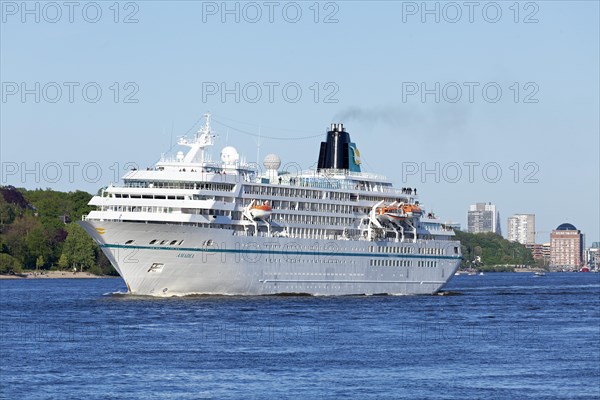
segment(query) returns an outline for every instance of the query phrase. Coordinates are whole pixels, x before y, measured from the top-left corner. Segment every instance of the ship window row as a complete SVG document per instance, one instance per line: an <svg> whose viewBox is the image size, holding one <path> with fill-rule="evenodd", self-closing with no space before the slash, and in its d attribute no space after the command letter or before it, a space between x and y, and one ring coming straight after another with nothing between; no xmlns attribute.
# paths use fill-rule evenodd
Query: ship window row
<svg viewBox="0 0 600 400"><path fill-rule="evenodd" d="M200 182L178 181L151 181L125 180L124 187L135 188L158 188L175 189L198 190L223 191L233 191L236 184L226 183Z"/></svg>
<svg viewBox="0 0 600 400"><path fill-rule="evenodd" d="M393 198L389 197L373 196L360 195L360 200L364 201L377 202L381 201L382 200L387 203L400 202L407 202L409 201L405 198Z"/></svg>
<svg viewBox="0 0 600 400"><path fill-rule="evenodd" d="M146 194L142 195L138 194L115 193L108 196L113 198L134 199L142 199L165 200L207 200L226 201L226 197L215 196L194 194L190 196L188 195L154 195Z"/></svg>
<svg viewBox="0 0 600 400"><path fill-rule="evenodd" d="M414 247L402 246L388 246L390 247L385 246L379 247L381 246L369 246L369 252L385 253L392 254L413 254L415 249Z"/></svg>
<svg viewBox="0 0 600 400"><path fill-rule="evenodd" d="M225 216L231 216L231 212L226 210L191 208L175 208L171 207L149 206L103 206L99 211L124 212L129 212L136 213L134 212L147 213L167 213L180 212L185 214L189 214L209 216L216 216L220 215Z"/></svg>
<svg viewBox="0 0 600 400"><path fill-rule="evenodd" d="M285 259L277 258L267 258L264 260L268 263L279 263L283 262L290 263L304 263L315 264L315 260L311 258L307 259L303 258L283 258ZM318 264L356 264L356 262L352 260L328 258L318 259ZM342 276L341 272L337 274L335 273L321 274L315 273L313 274L306 274L309 275L334 276ZM283 273L282 275L292 275Z"/></svg>
<svg viewBox="0 0 600 400"><path fill-rule="evenodd" d="M116 206L101 206L100 211L125 212L136 212L157 213L173 213L174 209L173 207L146 206L124 206L118 205L120 206L114 205ZM178 208L174 210L179 210Z"/></svg>
<svg viewBox="0 0 600 400"><path fill-rule="evenodd" d="M438 248L419 248L418 251L419 254L432 255L443 255L444 253L444 249Z"/></svg>
<svg viewBox="0 0 600 400"><path fill-rule="evenodd" d="M347 233L343 232L342 229L318 229L288 226L283 233L275 231L274 235L282 235L293 238L308 239L340 240L339 239L348 237ZM242 236L254 236L254 230L246 231L239 230L233 225L227 225L223 224L221 228L228 229L235 229L236 231L233 235ZM359 248L339 248L333 244L330 250L334 253L346 251L365 252L367 249ZM266 232L266 227L259 225L259 236L263 236ZM313 250L315 248L307 248ZM200 224L193 224L200 226Z"/></svg>
<svg viewBox="0 0 600 400"><path fill-rule="evenodd" d="M215 209L190 208L183 208L182 207L181 212L185 214L203 215L207 216L218 215L230 216L231 212L230 211Z"/></svg>
<svg viewBox="0 0 600 400"><path fill-rule="evenodd" d="M293 227L289 227L288 229L290 236L297 238L301 238L322 239L332 240L336 239L336 232L326 229L301 228ZM302 248L306 248L311 250L315 250L311 247L305 246L299 246ZM332 249L335 251L336 249Z"/></svg>
<svg viewBox="0 0 600 400"><path fill-rule="evenodd" d="M149 242L150 245L168 245L173 246L175 245L180 246L182 243L183 245L184 240L170 240L166 239L164 240L154 239Z"/></svg>
<svg viewBox="0 0 600 400"><path fill-rule="evenodd" d="M327 199L337 201L349 201L352 195L353 194L341 192L328 192L320 190L314 190L284 186L270 186L244 185L244 193L252 195L281 196L299 198L322 199Z"/></svg>
<svg viewBox="0 0 600 400"><path fill-rule="evenodd" d="M408 267L412 266L412 261L410 260L406 260L384 259L371 259L370 262L370 266L383 267Z"/></svg>
<svg viewBox="0 0 600 400"><path fill-rule="evenodd" d="M119 198L144 199L167 200L184 200L184 196L168 195L148 195L132 194L128 194L114 193L111 197L115 198Z"/></svg>
<svg viewBox="0 0 600 400"><path fill-rule="evenodd" d="M454 231L451 227L438 223L422 222L422 227L425 229L429 230L448 231Z"/></svg>
<svg viewBox="0 0 600 400"><path fill-rule="evenodd" d="M278 196L295 197L302 198L323 199L325 191L311 190L296 188L292 188L285 186L270 186L248 185L244 185L244 193L252 195ZM341 196L340 196L339 200L346 200ZM338 195L344 195L344 193L336 193Z"/></svg>
<svg viewBox="0 0 600 400"><path fill-rule="evenodd" d="M438 262L436 261L418 261L417 264L418 267L437 267Z"/></svg>
<svg viewBox="0 0 600 400"><path fill-rule="evenodd" d="M314 224L323 225L346 226L350 225L355 220L352 218L341 217L319 216L307 215L289 214L285 214L273 213L272 220L280 223L284 223L288 222L295 223Z"/></svg>
<svg viewBox="0 0 600 400"><path fill-rule="evenodd" d="M413 261L409 260L385 259L370 259L370 266L383 267L409 267L413 265ZM429 267L433 268L438 266L438 261L417 261L417 267Z"/></svg>
<svg viewBox="0 0 600 400"><path fill-rule="evenodd" d="M266 274L288 277L300 277L298 276L305 277L326 276L349 277L364 277L364 274L358 273L342 273L328 272L324 273L314 272L279 272L275 273L271 272L267 272ZM344 263L348 263L352 264L355 263L351 261L345 262L347 260L344 260Z"/></svg>

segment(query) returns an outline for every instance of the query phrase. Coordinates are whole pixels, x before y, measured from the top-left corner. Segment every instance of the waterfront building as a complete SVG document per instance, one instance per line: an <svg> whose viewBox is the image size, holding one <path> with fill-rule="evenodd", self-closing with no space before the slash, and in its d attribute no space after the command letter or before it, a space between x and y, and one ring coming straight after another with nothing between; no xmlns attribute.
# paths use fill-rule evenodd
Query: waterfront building
<svg viewBox="0 0 600 400"><path fill-rule="evenodd" d="M551 253L551 245L548 241L548 243L538 244L527 244L525 245L532 253L534 259L539 260L543 260L544 266L550 265Z"/></svg>
<svg viewBox="0 0 600 400"><path fill-rule="evenodd" d="M583 235L574 225L567 223L563 223L550 233L551 247L550 267L556 270L577 270L583 265L583 259L584 239Z"/></svg>
<svg viewBox="0 0 600 400"><path fill-rule="evenodd" d="M590 248L586 249L585 256L586 264L590 270L595 271L600 271L600 242L593 242Z"/></svg>

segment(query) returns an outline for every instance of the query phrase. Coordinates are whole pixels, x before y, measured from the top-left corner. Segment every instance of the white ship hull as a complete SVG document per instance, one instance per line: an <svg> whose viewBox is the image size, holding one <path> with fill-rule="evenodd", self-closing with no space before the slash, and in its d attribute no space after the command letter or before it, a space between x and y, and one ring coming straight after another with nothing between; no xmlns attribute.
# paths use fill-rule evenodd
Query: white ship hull
<svg viewBox="0 0 600 400"><path fill-rule="evenodd" d="M401 243L358 240L326 240L235 235L233 230L204 228L187 225L98 221L88 220L80 223L99 245L124 280L132 294L159 296L175 296L195 294L243 295L262 295L288 293L301 293L317 295L390 294L405 295L437 293L456 272L460 262L458 242L433 240Z"/></svg>

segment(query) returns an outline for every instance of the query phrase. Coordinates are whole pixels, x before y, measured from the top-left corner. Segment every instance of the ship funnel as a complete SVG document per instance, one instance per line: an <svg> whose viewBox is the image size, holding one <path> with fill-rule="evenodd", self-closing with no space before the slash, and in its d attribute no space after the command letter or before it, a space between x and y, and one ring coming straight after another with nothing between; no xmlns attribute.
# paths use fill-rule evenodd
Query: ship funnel
<svg viewBox="0 0 600 400"><path fill-rule="evenodd" d="M327 133L326 141L321 143L317 169L339 169L360 172L360 159L358 156L358 151L355 144L351 142L349 133L345 131L342 123L337 124L332 123L330 129Z"/></svg>

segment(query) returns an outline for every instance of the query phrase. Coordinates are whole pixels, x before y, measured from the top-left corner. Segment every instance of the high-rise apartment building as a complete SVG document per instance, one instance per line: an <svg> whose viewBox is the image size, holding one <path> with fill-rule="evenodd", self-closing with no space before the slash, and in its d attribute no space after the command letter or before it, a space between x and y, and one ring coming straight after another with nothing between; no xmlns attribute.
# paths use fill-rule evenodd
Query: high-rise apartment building
<svg viewBox="0 0 600 400"><path fill-rule="evenodd" d="M501 235L501 231L499 219L499 214L496 208L496 206L490 203L476 203L475 205L471 205L468 212L467 227L469 233L476 233L493 232Z"/></svg>
<svg viewBox="0 0 600 400"><path fill-rule="evenodd" d="M517 242L526 245L531 245L535 244L535 214L516 214L508 218L508 235L507 239L510 241Z"/></svg>

